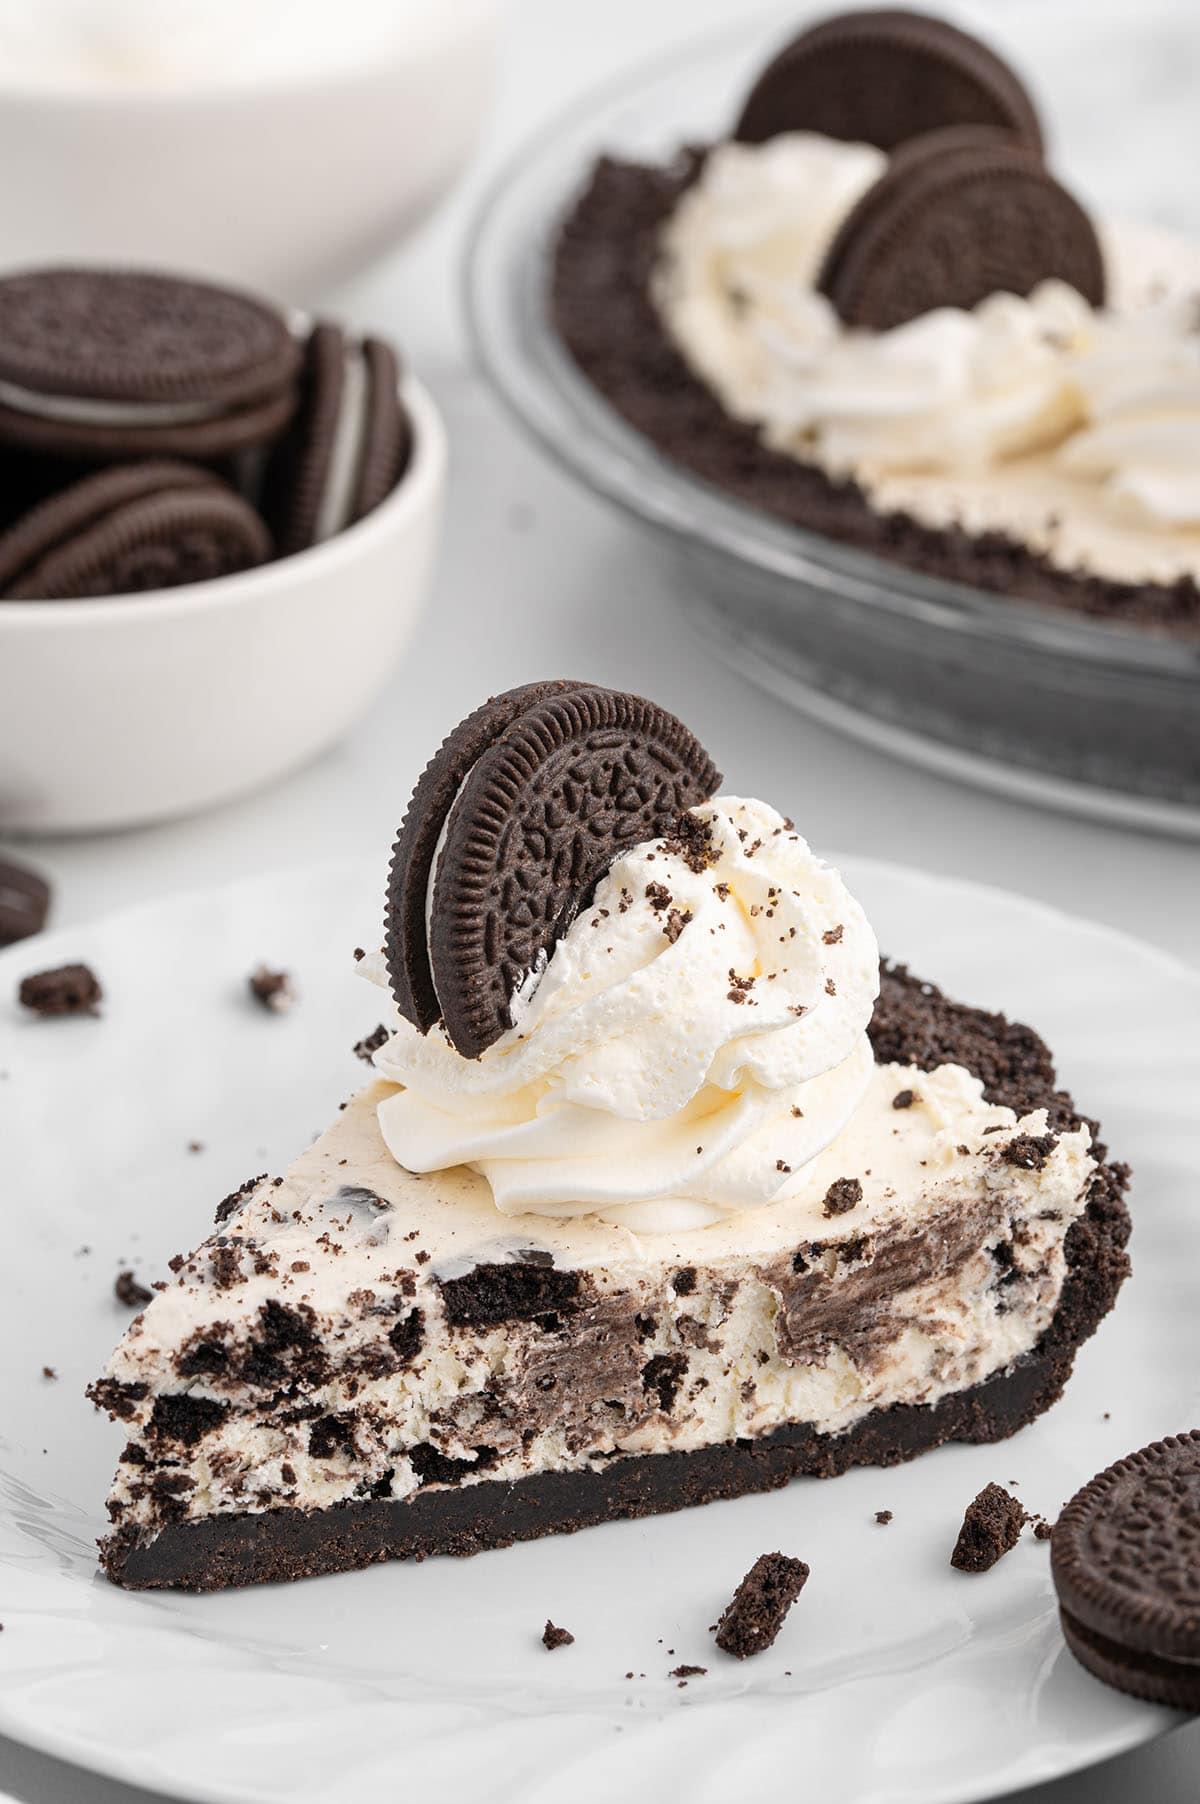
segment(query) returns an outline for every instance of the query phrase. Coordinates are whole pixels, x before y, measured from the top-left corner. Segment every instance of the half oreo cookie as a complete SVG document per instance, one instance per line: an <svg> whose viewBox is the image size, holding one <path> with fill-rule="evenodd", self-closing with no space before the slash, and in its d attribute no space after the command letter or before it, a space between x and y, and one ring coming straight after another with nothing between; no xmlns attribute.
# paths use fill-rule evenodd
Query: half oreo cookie
<svg viewBox="0 0 1200 1804"><path fill-rule="evenodd" d="M1179 1709L1200 1710L1200 1430L1154 1443L1112 1466L1088 1483L1069 1503L1053 1529L1051 1555L1064 1635L1074 1655L1093 1675L1125 1693Z"/></svg>
<svg viewBox="0 0 1200 1804"><path fill-rule="evenodd" d="M870 143L888 151L910 138L949 125L979 125L1003 128L1035 152L1042 149L1042 133L1036 110L1022 82L1005 61L980 40L943 20L907 9L887 8L840 14L820 22L786 45L762 72L746 100L733 136L755 144L787 131L807 131L846 141Z"/></svg>
<svg viewBox="0 0 1200 1804"><path fill-rule="evenodd" d="M230 574L264 563L271 555L270 535L254 509L220 480L196 466L161 461L117 466L85 477L33 508L0 537L0 599L68 600L173 587Z"/></svg>
<svg viewBox="0 0 1200 1804"><path fill-rule="evenodd" d="M939 307L972 308L997 291L1026 296L1043 280L1058 277L1096 307L1102 306L1106 287L1103 257L1093 223L1078 202L1052 177L1036 154L991 129L953 127L907 142L842 223L826 255L817 282L847 326L884 331Z"/></svg>
<svg viewBox="0 0 1200 1804"><path fill-rule="evenodd" d="M200 282L156 273L97 269L54 268L13 275L0 280L0 442L26 451L93 460L166 455L214 460L269 441L286 424L295 406L300 351L284 315L250 295Z"/></svg>
<svg viewBox="0 0 1200 1804"><path fill-rule="evenodd" d="M271 454L264 481L263 510L273 532L280 557L291 555L331 537L371 512L396 486L410 458L412 446L411 426L399 393L400 365L391 346L381 339L350 340L336 324L321 321L312 330L305 351L300 404L293 421Z"/></svg>
<svg viewBox="0 0 1200 1804"><path fill-rule="evenodd" d="M666 832L680 812L715 794L721 777L706 753L681 721L643 698L565 680L526 685L491 699L456 727L419 779L394 849L388 895L386 945L391 986L401 1012L424 1032L440 1018L452 1043L463 1056L477 1057L511 1026L511 999L531 973L539 968L612 861L625 849Z"/></svg>

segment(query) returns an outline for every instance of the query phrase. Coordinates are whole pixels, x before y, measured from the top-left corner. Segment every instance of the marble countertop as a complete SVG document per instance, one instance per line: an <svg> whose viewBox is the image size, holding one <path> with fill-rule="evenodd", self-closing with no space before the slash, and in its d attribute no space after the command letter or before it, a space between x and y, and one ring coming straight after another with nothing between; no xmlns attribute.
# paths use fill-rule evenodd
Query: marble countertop
<svg viewBox="0 0 1200 1804"><path fill-rule="evenodd" d="M570 671L654 695L691 724L744 793L765 795L794 815L817 848L876 856L1004 886L1128 931L1200 966L1200 853L1195 846L1042 812L898 764L801 719L723 669L691 635L668 572L621 521L573 486L517 436L471 369L457 306L457 260L471 206L507 148L582 89L636 59L737 18L740 0L611 0L587 10L542 0L513 0L500 92L482 158L465 188L413 244L335 296L311 297L396 334L445 411L454 450L447 540L434 596L415 643L385 696L342 747L273 790L202 818L105 838L42 842L35 856L56 882L58 925L85 920L135 901L328 856L378 855L381 867L416 772L439 737L486 692L541 674ZM1200 18L1157 0L1139 7L1129 57L1113 55L1113 34L1081 29L1078 64L1064 72L1037 67L1039 5L1030 0L991 0L964 11L1018 42L1045 89L1053 77L1060 165L1089 197L1104 196L1105 208L1200 232L1200 192L1194 173L1200 132L1193 98ZM1178 1804L1195 1799L1200 1728L1188 1729L1090 1774L1021 1794L1021 1804L1120 1804L1137 1797ZM0 1738L0 1788L25 1804L135 1804L131 1789L72 1769ZM1132 15L1132 8L1071 3L1080 20Z"/></svg>

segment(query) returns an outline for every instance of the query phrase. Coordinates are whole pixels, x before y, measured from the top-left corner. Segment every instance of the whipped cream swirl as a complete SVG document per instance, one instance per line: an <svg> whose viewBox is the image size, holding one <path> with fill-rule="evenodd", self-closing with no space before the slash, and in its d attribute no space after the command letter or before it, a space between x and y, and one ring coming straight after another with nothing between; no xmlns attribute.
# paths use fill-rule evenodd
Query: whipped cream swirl
<svg viewBox="0 0 1200 1804"><path fill-rule="evenodd" d="M1044 281L1026 298L998 292L971 310L940 308L881 334L846 328L814 283L838 225L887 165L878 149L794 132L755 146L732 142L715 147L663 230L653 293L665 326L690 365L733 416L757 424L771 446L868 484L900 472L955 474L986 471L1009 460L1060 447L1055 460L1065 476L1100 486L1118 508L1164 528L1193 524L1200 516L1196 450L1200 435L1200 349L1195 306L1159 307L1139 316L1099 312L1061 280Z"/></svg>
<svg viewBox="0 0 1200 1804"><path fill-rule="evenodd" d="M1139 524L1162 529L1200 528L1200 309L1195 295L1170 297L1127 317L1098 316L1073 372L1083 397L1087 425L1060 447L1058 466L1073 477L1100 482L1117 509Z"/></svg>
<svg viewBox="0 0 1200 1804"><path fill-rule="evenodd" d="M422 1173L467 1164L488 1179L497 1207L506 1214L595 1215L643 1233L699 1226L775 1200L851 1118L874 1067L866 1030L878 988L878 950L872 930L840 878L771 807L725 796L691 811L703 830L698 839L650 841L619 857L553 952L540 979L522 986L511 1029L474 1061L459 1056L438 1027L424 1037L403 1018L374 1060L381 1075L400 1087L378 1105L383 1138L399 1164Z"/></svg>

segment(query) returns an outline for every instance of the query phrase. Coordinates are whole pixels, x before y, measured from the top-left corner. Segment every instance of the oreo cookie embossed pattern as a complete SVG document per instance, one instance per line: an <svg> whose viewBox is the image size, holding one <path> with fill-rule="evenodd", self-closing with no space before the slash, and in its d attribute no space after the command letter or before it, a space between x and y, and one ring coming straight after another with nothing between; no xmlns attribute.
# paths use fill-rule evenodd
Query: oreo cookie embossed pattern
<svg viewBox="0 0 1200 1804"><path fill-rule="evenodd" d="M348 528L378 505L400 481L411 453L411 435L395 352L381 339L353 345L335 324L299 327L280 309L251 295L160 272L55 268L0 278L0 446L12 471L9 517L0 522L0 599L54 601L155 590L231 575L312 546Z"/></svg>

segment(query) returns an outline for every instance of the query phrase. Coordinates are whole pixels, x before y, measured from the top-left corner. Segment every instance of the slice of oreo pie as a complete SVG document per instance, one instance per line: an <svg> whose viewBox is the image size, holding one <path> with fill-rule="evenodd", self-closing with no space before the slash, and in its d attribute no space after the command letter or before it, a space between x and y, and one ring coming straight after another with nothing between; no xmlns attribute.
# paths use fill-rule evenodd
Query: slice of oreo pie
<svg viewBox="0 0 1200 1804"><path fill-rule="evenodd" d="M1184 240L1160 241L1132 222L1096 224L1047 169L1036 112L1020 80L995 52L953 25L906 8L867 9L816 21L776 55L754 83L732 133L649 158L612 141L577 188L554 233L547 313L554 332L594 391L661 456L743 506L825 539L959 586L1189 640L1200 632L1200 557L1173 466L1146 472L1140 423L1159 408L1157 357L1166 368L1187 336L1198 255ZM1119 427L1110 418L1109 371L1143 366L1152 374L1123 388ZM871 336L917 321L916 329L882 345ZM971 323L944 316L983 305Z"/></svg>
<svg viewBox="0 0 1200 1804"><path fill-rule="evenodd" d="M100 1559L116 1584L208 1590L443 1553L457 1554L775 1487L799 1473L828 1477L859 1463L892 1464L950 1440L991 1441L1012 1433L1059 1397L1077 1349L1111 1306L1127 1269L1123 1167L1108 1165L1032 1030L950 1001L900 968L885 967L872 1017L875 945L854 900L783 818L761 804L711 796L716 771L690 732L653 704L584 683L535 683L489 702L451 735L418 784L391 870L387 960L367 961L396 989L390 1047L447 1076L444 1114L457 1134L516 1133L516 1156L537 1161L544 1132L566 1122L540 1210L507 1215L480 1159L415 1170L381 1130L380 1111L407 1093L379 1074L280 1178L257 1177L219 1204L216 1225L131 1326L89 1394L125 1432ZM580 1202L608 1166L599 1129L628 1120L652 1163L658 1129L690 1158L721 1132L732 1187L765 1171L764 1196L697 1227L671 1211L638 1232ZM819 1136L794 1171L783 1154L814 1126L786 1091L765 1148L740 1139L745 1106L775 1088L786 1045L818 1052L850 1003L861 949L869 953L859 1036L863 1084L850 1125ZM682 1111L647 1120L643 1095L684 1072L693 1094ZM532 1056L527 1118L517 1120L505 1072ZM725 1033L721 1059L689 1064L712 1021ZM777 1007L774 992L803 982L807 1003ZM803 1089L822 1108L820 1075ZM515 978L524 1002L509 1026Z"/></svg>

